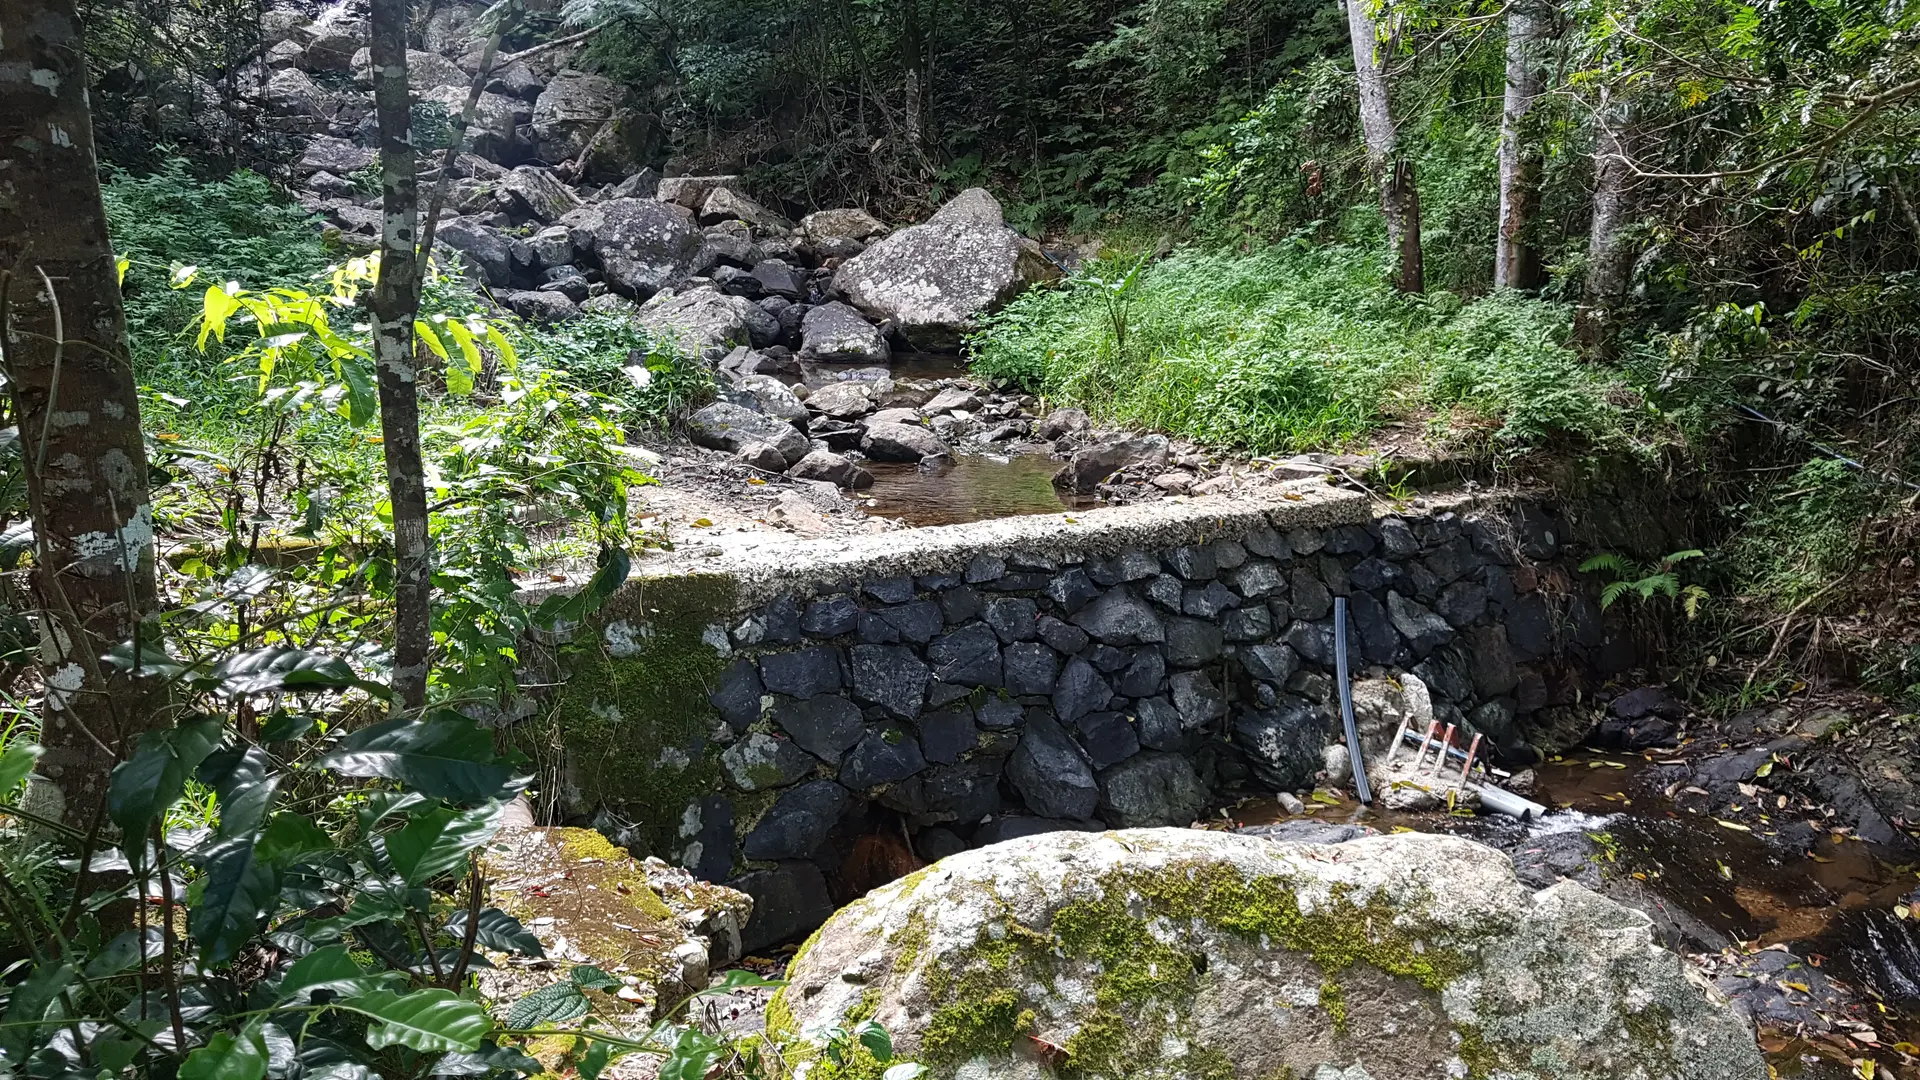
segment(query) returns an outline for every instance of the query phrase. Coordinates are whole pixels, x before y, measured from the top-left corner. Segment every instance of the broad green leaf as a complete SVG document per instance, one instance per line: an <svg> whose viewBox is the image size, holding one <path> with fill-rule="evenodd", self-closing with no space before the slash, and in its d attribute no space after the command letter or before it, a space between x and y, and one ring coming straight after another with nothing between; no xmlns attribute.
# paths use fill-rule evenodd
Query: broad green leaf
<svg viewBox="0 0 1920 1080"><path fill-rule="evenodd" d="M72 965L63 963L38 965L26 979L13 987L4 1014L0 1014L0 1053L13 1062L25 1061L29 1047L36 1045L35 1032L61 994L74 980L76 972Z"/></svg>
<svg viewBox="0 0 1920 1080"><path fill-rule="evenodd" d="M621 986L620 981L597 966L589 965L578 965L573 968L570 974L571 981L583 989L612 990Z"/></svg>
<svg viewBox="0 0 1920 1080"><path fill-rule="evenodd" d="M221 662L210 674L221 692L236 696L303 690L342 690L358 686L383 694L386 688L359 679L345 661L335 656L284 646L272 646L235 655Z"/></svg>
<svg viewBox="0 0 1920 1080"><path fill-rule="evenodd" d="M443 807L413 819L403 828L385 838L386 852L396 871L411 885L419 885L450 872L463 865L469 852L487 842L499 828L500 807L496 802L464 811Z"/></svg>
<svg viewBox="0 0 1920 1080"><path fill-rule="evenodd" d="M143 959L151 960L164 955L161 928L149 926L145 936L145 949L141 948L141 938L137 931L129 930L118 935L103 949L93 955L84 966L83 973L90 979L101 979L131 969Z"/></svg>
<svg viewBox="0 0 1920 1080"><path fill-rule="evenodd" d="M182 795L188 777L220 742L224 734L219 717L195 717L169 729L144 733L133 756L113 769L107 797L109 818L121 829L131 860L143 849L148 828Z"/></svg>
<svg viewBox="0 0 1920 1080"><path fill-rule="evenodd" d="M509 1011L505 1021L507 1027L520 1030L530 1029L539 1025L563 1023L585 1015L589 1009L589 1003L581 989L571 982L562 982L539 988L520 998Z"/></svg>
<svg viewBox="0 0 1920 1080"><path fill-rule="evenodd" d="M468 371L475 375L484 369L484 360L477 346L473 333L458 319L448 319L440 326L448 335L453 338L461 353Z"/></svg>
<svg viewBox="0 0 1920 1080"><path fill-rule="evenodd" d="M301 856L333 850L334 843L331 837L306 815L284 810L271 816L260 838L257 851L258 857L285 867L297 863Z"/></svg>
<svg viewBox="0 0 1920 1080"><path fill-rule="evenodd" d="M116 285L123 285L126 274L130 266L130 259L123 256L117 258L115 263L116 271Z"/></svg>
<svg viewBox="0 0 1920 1080"><path fill-rule="evenodd" d="M0 798L10 794L31 774L36 761L44 752L42 746L26 742L15 742L0 754Z"/></svg>
<svg viewBox="0 0 1920 1080"><path fill-rule="evenodd" d="M502 367L510 373L517 371L517 354L510 342L495 324L488 322L485 329L485 337L499 355Z"/></svg>
<svg viewBox="0 0 1920 1080"><path fill-rule="evenodd" d="M726 972L701 993L723 993L742 988L776 988L785 986L787 981L780 979L768 979L746 969L734 969Z"/></svg>
<svg viewBox="0 0 1920 1080"><path fill-rule="evenodd" d="M252 1027L238 1034L223 1031L215 1033L204 1046L193 1051L179 1067L177 1080L263 1080L267 1066L267 1051L259 1032Z"/></svg>
<svg viewBox="0 0 1920 1080"><path fill-rule="evenodd" d="M456 396L463 397L470 395L474 388L472 373L460 364L448 363L443 372L448 392Z"/></svg>
<svg viewBox="0 0 1920 1080"><path fill-rule="evenodd" d="M686 1029L681 1032L670 1054L662 1063L659 1074L660 1080L703 1080L713 1064L726 1049L728 1043L692 1029Z"/></svg>
<svg viewBox="0 0 1920 1080"><path fill-rule="evenodd" d="M208 286L203 298L202 325L197 341L197 348L205 352L207 339L210 334L223 343L227 319L241 307L240 303L220 286Z"/></svg>
<svg viewBox="0 0 1920 1080"><path fill-rule="evenodd" d="M209 966L229 962L258 931L263 917L273 912L279 887L278 869L258 856L256 845L257 835L234 836L216 842L205 854L203 888L199 901L189 908L189 930L201 947L203 962Z"/></svg>
<svg viewBox="0 0 1920 1080"><path fill-rule="evenodd" d="M919 1080L929 1072L927 1066L912 1062L903 1062L891 1066L883 1073L882 1080Z"/></svg>
<svg viewBox="0 0 1920 1080"><path fill-rule="evenodd" d="M219 834L225 836L257 836L270 808L280 780L279 776L270 776L271 762L267 754L258 747L234 747L219 750L210 755L196 771L199 782L215 788L220 813Z"/></svg>
<svg viewBox="0 0 1920 1080"><path fill-rule="evenodd" d="M854 1029L853 1035L868 1051L876 1061L884 1064L893 1058L893 1046L890 1034L884 1027L872 1020L867 1020Z"/></svg>
<svg viewBox="0 0 1920 1080"><path fill-rule="evenodd" d="M431 1071L433 1076L489 1075L501 1071L532 1075L544 1072L545 1068L538 1060L511 1046L483 1045L479 1050L470 1053L457 1051L446 1054L435 1063Z"/></svg>
<svg viewBox="0 0 1920 1080"><path fill-rule="evenodd" d="M435 355L443 361L449 359L449 353L432 324L425 320L416 319L413 324L417 336L428 348Z"/></svg>
<svg viewBox="0 0 1920 1080"><path fill-rule="evenodd" d="M577 1067L577 1071L586 1080L598 1080L610 1060L612 1045L604 1041L594 1041L589 1046L587 1051L582 1057Z"/></svg>
<svg viewBox="0 0 1920 1080"><path fill-rule="evenodd" d="M340 407L342 415L355 427L362 427L375 418L378 412L377 397L374 383L365 366L351 358L341 358L335 363L336 371L349 390Z"/></svg>
<svg viewBox="0 0 1920 1080"><path fill-rule="evenodd" d="M476 944L492 950L530 957L544 957L544 950L538 938L517 920L498 909L489 907L480 912L474 938ZM467 912L463 909L455 912L446 925L447 933L457 940L464 940L467 926Z"/></svg>
<svg viewBox="0 0 1920 1080"><path fill-rule="evenodd" d="M375 1019L366 1036L368 1045L377 1050L399 1045L423 1052L471 1051L479 1047L491 1025L485 1011L478 1003L461 999L448 990L433 988L400 995L388 990L378 990L349 1000L345 1006Z"/></svg>
<svg viewBox="0 0 1920 1080"><path fill-rule="evenodd" d="M377 990L394 973L370 973L365 971L352 958L347 945L335 945L319 949L295 961L289 968L280 985L280 1001L303 1005L309 1002L311 994L317 990L330 991L336 998L355 997Z"/></svg>
<svg viewBox="0 0 1920 1080"><path fill-rule="evenodd" d="M530 781L529 777L517 776L515 767L495 754L492 736L469 718L444 711L419 721L401 717L353 733L319 765L349 777L379 777L394 780L427 796L465 802L510 798Z"/></svg>

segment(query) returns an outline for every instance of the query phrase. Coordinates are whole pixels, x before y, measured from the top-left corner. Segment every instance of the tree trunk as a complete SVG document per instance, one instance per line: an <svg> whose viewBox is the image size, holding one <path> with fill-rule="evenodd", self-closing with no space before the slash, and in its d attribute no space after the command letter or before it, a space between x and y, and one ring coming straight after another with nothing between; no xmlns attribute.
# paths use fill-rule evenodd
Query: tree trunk
<svg viewBox="0 0 1920 1080"><path fill-rule="evenodd" d="M1635 252L1619 235L1630 218L1635 177L1630 162L1633 138L1626 106L1603 89L1596 114L1599 123L1594 158L1595 180L1590 229L1588 266L1577 324L1579 340L1592 347L1601 348L1609 337L1615 310L1627 292Z"/></svg>
<svg viewBox="0 0 1920 1080"><path fill-rule="evenodd" d="M152 515L137 393L129 362L118 275L99 190L81 28L72 0L11 0L0 32L0 326L36 538L34 581L42 608L40 661L45 683L41 771L57 784L66 800L68 817L86 827L103 803L109 772L143 730L155 724L156 710L141 707L139 685L98 661L103 652L132 638L157 605Z"/></svg>
<svg viewBox="0 0 1920 1080"><path fill-rule="evenodd" d="M1358 89L1359 111L1367 152L1369 171L1380 192L1390 246L1397 254L1396 288L1409 293L1422 292L1424 276L1420 239L1420 212L1413 163L1399 157L1397 129L1391 113L1388 79L1380 63L1377 27L1365 0L1346 0Z"/></svg>
<svg viewBox="0 0 1920 1080"><path fill-rule="evenodd" d="M420 260L417 253L416 160L410 132L410 95L407 82L406 35L410 0L372 0L370 15L370 48L382 170L383 222L379 270L370 302L384 449L395 541L395 606L393 686L397 706L415 710L424 704L431 638L428 521L419 434L419 411L413 325L421 299Z"/></svg>
<svg viewBox="0 0 1920 1080"><path fill-rule="evenodd" d="M1522 3L1509 13L1506 55L1506 82L1499 152L1499 184L1500 204L1495 256L1494 284L1496 288L1535 289L1541 284L1539 254L1527 239L1538 202L1542 153L1537 134L1525 120L1545 87L1547 57L1552 25L1551 12Z"/></svg>

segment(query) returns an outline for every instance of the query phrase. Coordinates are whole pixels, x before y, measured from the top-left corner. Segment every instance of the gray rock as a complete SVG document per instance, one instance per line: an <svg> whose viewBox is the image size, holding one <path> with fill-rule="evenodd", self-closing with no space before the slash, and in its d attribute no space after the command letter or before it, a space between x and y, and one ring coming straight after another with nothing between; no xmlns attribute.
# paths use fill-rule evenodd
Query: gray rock
<svg viewBox="0 0 1920 1080"><path fill-rule="evenodd" d="M1218 570L1214 547L1210 545L1192 545L1175 548L1165 553L1163 560L1170 571L1189 581L1210 581L1217 576Z"/></svg>
<svg viewBox="0 0 1920 1080"><path fill-rule="evenodd" d="M790 741L755 732L748 734L726 750L721 757L722 769L733 786L748 792L788 785L812 773L820 761Z"/></svg>
<svg viewBox="0 0 1920 1080"><path fill-rule="evenodd" d="M921 412L928 416L962 410L970 413L977 412L982 408L983 402L976 392L966 386L953 386L941 390L921 407Z"/></svg>
<svg viewBox="0 0 1920 1080"><path fill-rule="evenodd" d="M801 321L802 346L798 353L803 360L875 364L889 364L891 352L884 335L857 310L849 305L837 301L809 309Z"/></svg>
<svg viewBox="0 0 1920 1080"><path fill-rule="evenodd" d="M1053 441L1071 433L1088 430L1092 424L1088 415L1081 409L1068 407L1052 410L1040 421L1035 430L1036 437L1044 441Z"/></svg>
<svg viewBox="0 0 1920 1080"><path fill-rule="evenodd" d="M1033 600L1022 597L996 597L985 602L982 619L991 627L1002 642L1029 641L1037 636L1038 607Z"/></svg>
<svg viewBox="0 0 1920 1080"><path fill-rule="evenodd" d="M1145 435L1132 438L1114 440L1076 450L1053 478L1053 485L1077 494L1093 494L1100 483L1119 470L1132 466L1157 471L1164 467L1168 459L1169 445L1165 437L1158 435Z"/></svg>
<svg viewBox="0 0 1920 1080"><path fill-rule="evenodd" d="M1103 643L1119 646L1154 643L1165 641L1166 629L1151 608L1137 597L1125 585L1115 585L1072 617L1070 621Z"/></svg>
<svg viewBox="0 0 1920 1080"><path fill-rule="evenodd" d="M1090 601L1099 595L1100 590L1090 579L1084 569L1072 568L1056 575L1049 581L1046 589L1047 595L1069 615L1076 613Z"/></svg>
<svg viewBox="0 0 1920 1080"><path fill-rule="evenodd" d="M618 86L607 78L565 69L553 77L535 99L529 128L540 158L549 162L570 161L581 157L592 142L594 151L586 156L589 178L599 182L622 179L637 170L646 133L643 124L618 115L621 96Z"/></svg>
<svg viewBox="0 0 1920 1080"><path fill-rule="evenodd" d="M1204 671L1184 671L1173 674L1169 680L1172 700L1186 727L1193 728L1226 716L1226 704L1224 696Z"/></svg>
<svg viewBox="0 0 1920 1080"><path fill-rule="evenodd" d="M1569 881L1538 892L1519 883L1507 855L1460 837L1414 833L1357 838L1334 848L1196 829L1143 829L1094 834L1053 831L951 856L932 871L879 890L829 921L791 966L784 996L796 1031L823 1031L868 1016L891 1033L896 1053L907 1060L939 1060L927 1035L932 1018L982 1010L980 992L962 975L982 971L981 948L1016 939L1015 926L1054 928L1061 941L1051 947L1015 949L994 973L998 1015L1020 1016L1038 1032L1081 1031L1100 1021L1117 1034L1098 1076L1182 1077L1200 1074L1190 1049L1203 1046L1218 1075L1336 1080L1461 1074L1462 1031L1488 1033L1473 1048L1476 1072L1506 1077L1554 1076L1560 1080L1762 1080L1769 1071L1744 1017L1656 942L1648 917ZM1250 916L1230 898L1274 894L1314 898L1302 908L1309 925L1373 925L1369 949L1447 958L1422 980L1386 975L1365 962L1325 969L1323 937L1299 928L1302 912ZM1035 1080L1049 1073L1016 1038L933 1067L928 1080L979 1076ZM1115 993L1115 948L1128 956L1207 957L1146 996ZM1069 935L1069 912L1112 911L1100 934ZM872 980L845 977L861 970L886 973ZM1527 993L1491 993L1487 988L1517 985Z"/></svg>
<svg viewBox="0 0 1920 1080"><path fill-rule="evenodd" d="M1205 587L1189 586L1182 591L1181 610L1186 615L1207 619L1214 619L1222 612L1240 604L1241 597L1217 581L1210 581Z"/></svg>
<svg viewBox="0 0 1920 1080"><path fill-rule="evenodd" d="M534 254L536 265L543 268L572 266L574 251L569 228L559 225L551 225L537 232L528 242Z"/></svg>
<svg viewBox="0 0 1920 1080"><path fill-rule="evenodd" d="M861 448L871 458L882 461L916 462L939 455L951 455L951 448L930 430L909 424L869 422L866 427L861 442Z"/></svg>
<svg viewBox="0 0 1920 1080"><path fill-rule="evenodd" d="M978 744L979 734L970 709L962 707L928 714L921 717L918 724L920 743L926 761L942 764L953 764Z"/></svg>
<svg viewBox="0 0 1920 1080"><path fill-rule="evenodd" d="M1452 626L1457 628L1467 626L1485 614L1489 597L1488 591L1483 585L1469 581L1459 581L1446 587L1440 594L1436 607L1437 612Z"/></svg>
<svg viewBox="0 0 1920 1080"><path fill-rule="evenodd" d="M980 727L991 730L1004 730L1021 726L1025 720L1025 710L1018 703L997 695L989 695L981 702L975 713L976 721Z"/></svg>
<svg viewBox="0 0 1920 1080"><path fill-rule="evenodd" d="M933 677L943 682L966 686L999 687L1003 682L999 644L990 628L980 623L972 623L960 627L935 639L928 647L928 658L933 670Z"/></svg>
<svg viewBox="0 0 1920 1080"><path fill-rule="evenodd" d="M729 221L703 229L704 245L713 258L725 263L741 267L750 267L761 258L761 250L754 243L751 229L741 222Z"/></svg>
<svg viewBox="0 0 1920 1080"><path fill-rule="evenodd" d="M1399 664L1405 650L1384 605L1370 593L1357 592L1350 596L1348 605L1353 634L1349 639L1349 648L1372 663L1386 665L1411 666L1412 657L1405 657L1407 664Z"/></svg>
<svg viewBox="0 0 1920 1080"><path fill-rule="evenodd" d="M1444 644L1454 636L1454 631L1448 621L1415 601L1407 599L1396 592L1388 592L1387 609L1392 625L1409 644L1417 657L1423 659L1439 646Z"/></svg>
<svg viewBox="0 0 1920 1080"><path fill-rule="evenodd" d="M1283 644L1256 644L1241 649L1238 654L1242 665L1254 678L1276 685L1284 685L1299 667L1299 658L1292 648Z"/></svg>
<svg viewBox="0 0 1920 1080"><path fill-rule="evenodd" d="M1144 753L1102 770L1098 775L1100 798L1098 806L1101 816L1116 828L1187 825L1205 813L1210 793L1186 758L1174 754Z"/></svg>
<svg viewBox="0 0 1920 1080"><path fill-rule="evenodd" d="M1296 698L1282 696L1273 708L1241 713L1232 723L1235 745L1241 749L1256 776L1273 790L1290 792L1312 787L1316 775L1324 764L1324 750L1332 733L1330 723L1321 711Z"/></svg>
<svg viewBox="0 0 1920 1080"><path fill-rule="evenodd" d="M1007 766L1007 777L1029 809L1046 818L1084 819L1093 815L1098 799L1098 791L1093 772L1083 753L1054 720L1046 716L1031 717Z"/></svg>
<svg viewBox="0 0 1920 1080"><path fill-rule="evenodd" d="M1011 644L1006 647L1003 654L1004 675L1007 691L1017 695L1044 695L1052 693L1059 676L1059 659L1053 650L1043 643L1030 641Z"/></svg>
<svg viewBox="0 0 1920 1080"><path fill-rule="evenodd" d="M410 48L406 52L408 87L418 93L445 86L468 87L472 79L451 61L437 53ZM363 47L356 50L349 63L355 79L364 87L372 87L371 49Z"/></svg>
<svg viewBox="0 0 1920 1080"><path fill-rule="evenodd" d="M1134 719L1136 733L1141 744L1148 749L1172 752L1184 752L1191 749L1194 741L1177 710L1165 696L1155 696L1142 699L1137 703Z"/></svg>
<svg viewBox="0 0 1920 1080"><path fill-rule="evenodd" d="M1049 614L1040 617L1036 625L1041 640L1058 652L1068 655L1078 654L1092 639L1085 631L1064 622Z"/></svg>
<svg viewBox="0 0 1920 1080"><path fill-rule="evenodd" d="M581 204L577 195L553 176L549 170L535 166L524 165L511 170L500 184L500 189L514 200L522 212L540 222L549 225L559 222L565 215L579 208Z"/></svg>
<svg viewBox="0 0 1920 1080"><path fill-rule="evenodd" d="M850 647L850 658L854 694L857 700L881 706L890 715L903 719L912 719L920 714L930 669L909 647L899 646L864 644Z"/></svg>
<svg viewBox="0 0 1920 1080"><path fill-rule="evenodd" d="M468 264L476 269L489 285L508 285L512 275L512 262L510 244L498 231L468 219L455 218L440 225L436 233L436 242L459 252Z"/></svg>
<svg viewBox="0 0 1920 1080"><path fill-rule="evenodd" d="M858 490L872 486L874 479L872 473L842 455L826 450L813 450L805 455L788 470L788 474L796 478L829 482L841 487Z"/></svg>
<svg viewBox="0 0 1920 1080"><path fill-rule="evenodd" d="M803 423L808 417L808 411L791 389L784 383L770 375L745 375L737 382L730 399L763 414L791 424Z"/></svg>
<svg viewBox="0 0 1920 1080"><path fill-rule="evenodd" d="M939 634L943 627L943 619L938 605L928 600L915 600L905 604L884 608L875 613L877 617L894 629L903 639L918 644L926 644Z"/></svg>
<svg viewBox="0 0 1920 1080"><path fill-rule="evenodd" d="M742 178L736 174L719 174L715 175L677 176L663 178L658 183L656 197L663 201L674 203L696 213L701 208L714 190L724 187L739 191Z"/></svg>
<svg viewBox="0 0 1920 1080"><path fill-rule="evenodd" d="M750 871L728 884L753 898L752 914L741 936L742 952L755 952L800 938L822 923L833 913L835 906L821 871L814 863L805 861L784 861L773 868Z"/></svg>
<svg viewBox="0 0 1920 1080"><path fill-rule="evenodd" d="M1176 668L1198 667L1216 661L1223 653L1224 639L1220 628L1204 621L1186 618L1175 618L1168 621L1166 629L1166 661Z"/></svg>
<svg viewBox="0 0 1920 1080"><path fill-rule="evenodd" d="M1402 519L1394 517L1379 519L1376 525L1386 553L1392 559L1405 559L1419 553L1421 545L1406 522Z"/></svg>
<svg viewBox="0 0 1920 1080"><path fill-rule="evenodd" d="M1285 642L1300 658L1322 667L1331 667L1335 660L1332 626L1330 622L1309 623L1301 620L1297 620L1289 625L1284 635Z"/></svg>
<svg viewBox="0 0 1920 1080"><path fill-rule="evenodd" d="M836 694L824 694L802 701L783 703L774 707L772 717L775 723L792 738L793 742L814 755L836 765L845 752L859 741L865 730L860 709L850 701Z"/></svg>
<svg viewBox="0 0 1920 1080"><path fill-rule="evenodd" d="M1268 637L1273 633L1274 622L1269 610L1264 605L1227 611L1221 619L1221 628L1227 641L1239 643L1256 642Z"/></svg>
<svg viewBox="0 0 1920 1080"><path fill-rule="evenodd" d="M338 177L345 178L374 164L377 155L375 150L357 145L346 139L322 135L309 140L301 156L292 167L297 177L309 177L323 171Z"/></svg>
<svg viewBox="0 0 1920 1080"><path fill-rule="evenodd" d="M776 473L783 471L787 466L787 457L779 448L769 443L756 441L743 444L735 452L736 459L746 465L765 472Z"/></svg>
<svg viewBox="0 0 1920 1080"><path fill-rule="evenodd" d="M707 405L688 418L686 425L689 438L698 445L715 449L736 451L751 443L766 443L778 448L788 465L800 461L811 450L806 438L790 424L729 402L721 401Z"/></svg>
<svg viewBox="0 0 1920 1080"><path fill-rule="evenodd" d="M564 215L560 222L568 226L575 247L596 257L609 283L640 299L650 298L663 289L680 285L690 276L703 238L690 216L678 208L650 199L614 199L579 208Z"/></svg>
<svg viewBox="0 0 1920 1080"><path fill-rule="evenodd" d="M544 289L535 291L517 290L505 293L503 298L508 307L524 320L538 324L553 324L577 317L580 313L576 303L561 291Z"/></svg>
<svg viewBox="0 0 1920 1080"><path fill-rule="evenodd" d="M1076 725L1079 741L1093 767L1098 770L1128 759L1140 751L1141 744L1128 717L1118 712L1100 711L1081 717Z"/></svg>
<svg viewBox="0 0 1920 1080"><path fill-rule="evenodd" d="M872 387L867 383L849 380L825 385L812 391L806 401L808 410L836 419L854 419L873 412Z"/></svg>
<svg viewBox="0 0 1920 1080"><path fill-rule="evenodd" d="M1068 659L1061 671L1052 693L1054 711L1062 723L1069 724L1091 712L1104 709L1112 696L1112 688L1088 660L1076 656Z"/></svg>
<svg viewBox="0 0 1920 1080"><path fill-rule="evenodd" d="M770 653L760 657L761 677L764 687L770 692L806 699L840 689L843 685L839 650L829 646L817 646L797 651Z"/></svg>
<svg viewBox="0 0 1920 1080"><path fill-rule="evenodd" d="M805 272L790 266L784 260L760 260L752 267L752 275L760 284L763 293L789 301L796 301L806 298L807 286Z"/></svg>
<svg viewBox="0 0 1920 1080"><path fill-rule="evenodd" d="M869 731L843 759L840 773L841 783L856 791L868 791L879 786L896 783L922 772L928 766L918 743L910 734L897 727L887 726Z"/></svg>
<svg viewBox="0 0 1920 1080"><path fill-rule="evenodd" d="M709 697L709 701L735 733L741 733L761 718L761 703L762 685L754 662L746 658L738 658L723 671Z"/></svg>
<svg viewBox="0 0 1920 1080"><path fill-rule="evenodd" d="M1332 595L1325 585L1307 568L1295 568L1290 577L1290 595L1294 614L1298 618L1310 621L1321 619L1331 612L1332 604Z"/></svg>
<svg viewBox="0 0 1920 1080"><path fill-rule="evenodd" d="M742 853L751 860L773 860L806 858L825 840L852 800L847 789L832 781L816 780L801 784L782 793L762 816L742 843Z"/></svg>
<svg viewBox="0 0 1920 1080"><path fill-rule="evenodd" d="M983 553L973 556L964 572L965 581L969 584L980 584L998 579L1006 573L1007 567L1005 560L995 556Z"/></svg>
<svg viewBox="0 0 1920 1080"><path fill-rule="evenodd" d="M1177 576L1169 573L1159 575L1149 580L1144 590L1148 599L1171 612L1178 613L1184 609L1185 605L1186 588Z"/></svg>
<svg viewBox="0 0 1920 1080"><path fill-rule="evenodd" d="M1225 574L1227 581L1240 595L1249 599L1270 596L1283 592L1286 587L1286 580L1277 564L1265 559L1252 559Z"/></svg>
<svg viewBox="0 0 1920 1080"><path fill-rule="evenodd" d="M863 242L888 233L888 227L865 210L856 208L819 210L801 218L800 229L807 240L817 242L824 240L848 240Z"/></svg>
<svg viewBox="0 0 1920 1080"><path fill-rule="evenodd" d="M801 617L801 628L807 634L818 637L836 637L851 633L855 626L860 612L852 598L844 595L836 595L809 602L806 606Z"/></svg>
<svg viewBox="0 0 1920 1080"><path fill-rule="evenodd" d="M922 774L921 783L925 810L917 820L953 822L971 825L1000 812L1003 805L1000 793L1001 758L976 758L935 767ZM916 851L923 858L931 861L950 853L929 847L927 833L936 830L923 830L915 839Z"/></svg>
<svg viewBox="0 0 1920 1080"><path fill-rule="evenodd" d="M946 204L923 224L905 228L875 242L838 268L833 287L871 317L892 322L919 347L951 346L979 325L979 317L999 307L1035 282L1056 280L1061 274L1033 244L1006 227L1000 205L983 189L969 189Z"/></svg>
<svg viewBox="0 0 1920 1080"><path fill-rule="evenodd" d="M1115 681L1115 690L1123 696L1138 698L1150 696L1159 692L1166 675L1166 662L1160 649L1149 646L1133 649L1131 659Z"/></svg>

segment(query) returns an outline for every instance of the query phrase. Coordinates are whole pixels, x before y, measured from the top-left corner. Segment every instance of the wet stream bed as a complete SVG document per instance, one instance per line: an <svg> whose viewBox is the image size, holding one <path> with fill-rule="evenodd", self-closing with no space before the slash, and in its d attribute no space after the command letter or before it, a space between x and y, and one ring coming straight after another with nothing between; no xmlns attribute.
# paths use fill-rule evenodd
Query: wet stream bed
<svg viewBox="0 0 1920 1080"><path fill-rule="evenodd" d="M1541 888L1562 877L1573 877L1651 915L1661 943L1692 956L1756 1010L1764 1046L1779 1077L1920 1077L1920 914L1907 906L1920 877L1893 853L1839 832L1824 832L1807 852L1785 853L1746 827L1687 809L1684 795L1658 761L1627 755L1570 757L1537 768L1532 797L1554 809L1545 818L1524 824L1509 817L1382 812L1321 792L1303 815L1290 815L1272 799L1250 799L1225 812L1237 826L1254 826L1301 820L1364 825L1383 832L1406 830L1453 833L1485 842L1511 854L1523 882Z"/></svg>

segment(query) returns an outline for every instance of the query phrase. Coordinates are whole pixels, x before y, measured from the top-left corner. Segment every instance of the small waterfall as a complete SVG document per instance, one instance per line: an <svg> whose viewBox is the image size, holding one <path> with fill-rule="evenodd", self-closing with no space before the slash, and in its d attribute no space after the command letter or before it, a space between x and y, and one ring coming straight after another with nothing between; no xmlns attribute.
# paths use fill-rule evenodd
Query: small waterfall
<svg viewBox="0 0 1920 1080"><path fill-rule="evenodd" d="M1888 911L1873 910L1859 913L1854 920L1859 930L1859 938L1846 950L1848 960L1861 977L1872 982L1889 1002L1920 1003L1920 937L1916 936L1913 921L1898 918Z"/></svg>

